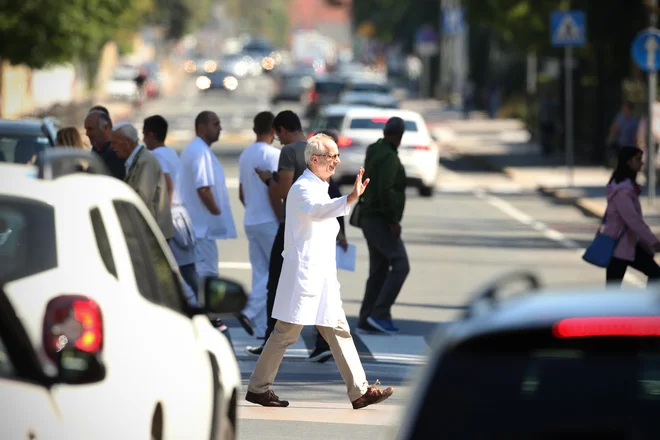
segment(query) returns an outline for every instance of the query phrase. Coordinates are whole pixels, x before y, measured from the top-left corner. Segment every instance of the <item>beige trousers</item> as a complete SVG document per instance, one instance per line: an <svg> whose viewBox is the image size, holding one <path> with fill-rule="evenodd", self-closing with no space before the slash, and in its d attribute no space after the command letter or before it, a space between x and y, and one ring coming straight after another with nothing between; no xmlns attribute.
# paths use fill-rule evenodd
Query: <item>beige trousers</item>
<svg viewBox="0 0 660 440"><path fill-rule="evenodd" d="M329 345L341 375L347 387L347 394L352 403L367 392L368 385L365 374L347 322L341 318L335 328L317 326L318 330ZM271 335L268 339L258 360L254 371L249 380L248 391L259 394L266 392L271 389L286 350L298 340L303 326L284 322L278 320Z"/></svg>

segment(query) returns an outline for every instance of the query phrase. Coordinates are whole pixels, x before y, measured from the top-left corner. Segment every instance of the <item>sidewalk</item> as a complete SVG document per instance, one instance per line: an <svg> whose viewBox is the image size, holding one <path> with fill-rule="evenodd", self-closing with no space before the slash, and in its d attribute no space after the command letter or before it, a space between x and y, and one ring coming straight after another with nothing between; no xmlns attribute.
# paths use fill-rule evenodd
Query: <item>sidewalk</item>
<svg viewBox="0 0 660 440"><path fill-rule="evenodd" d="M429 121L430 128L441 146L455 154L468 158L481 167L489 171L502 173L522 188L536 190L554 199L557 203L574 205L587 215L598 218L603 216L607 204L605 187L613 171L602 166L577 162L574 168L573 179L574 187L569 187L569 179L564 154L559 154L549 157L542 156L538 145L529 141L529 135L520 121L514 120L445 120L440 122ZM644 198L642 202L646 220L656 232L660 232L660 200L653 206L649 206L645 198L648 188L643 189ZM640 176L639 182L644 185L644 178ZM660 186L656 191L660 195Z"/></svg>

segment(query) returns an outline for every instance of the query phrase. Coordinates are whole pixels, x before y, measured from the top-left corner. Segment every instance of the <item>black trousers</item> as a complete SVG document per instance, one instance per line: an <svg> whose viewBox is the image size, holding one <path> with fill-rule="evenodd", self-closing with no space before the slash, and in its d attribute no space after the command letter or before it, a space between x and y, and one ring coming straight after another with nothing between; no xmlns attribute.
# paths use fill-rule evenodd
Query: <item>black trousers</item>
<svg viewBox="0 0 660 440"><path fill-rule="evenodd" d="M646 275L650 281L656 280L660 279L660 267L655 261L652 255L642 248L641 246L637 245L635 252L635 257L633 261L628 261L613 257L606 271L606 282L614 284L621 284L627 270L628 266L638 270Z"/></svg>
<svg viewBox="0 0 660 440"><path fill-rule="evenodd" d="M278 286L283 263L282 253L284 249L284 234L285 224L281 223L276 234L271 251L269 267L269 276L267 286L267 309L268 323L265 335L264 344L267 341L273 330L277 321L272 316L277 288ZM327 342L322 337L318 331L317 336L316 345L325 344L322 346L327 346Z"/></svg>

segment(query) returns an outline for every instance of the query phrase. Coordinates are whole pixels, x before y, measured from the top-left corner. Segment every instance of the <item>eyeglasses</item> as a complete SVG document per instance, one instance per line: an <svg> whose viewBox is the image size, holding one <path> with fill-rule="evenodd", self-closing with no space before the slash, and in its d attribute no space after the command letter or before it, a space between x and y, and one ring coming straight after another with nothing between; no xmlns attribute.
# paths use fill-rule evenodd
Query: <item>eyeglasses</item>
<svg viewBox="0 0 660 440"><path fill-rule="evenodd" d="M314 156L321 157L325 157L332 160L336 160L339 159L340 155L340 154L331 155L326 153L327 154L317 154Z"/></svg>

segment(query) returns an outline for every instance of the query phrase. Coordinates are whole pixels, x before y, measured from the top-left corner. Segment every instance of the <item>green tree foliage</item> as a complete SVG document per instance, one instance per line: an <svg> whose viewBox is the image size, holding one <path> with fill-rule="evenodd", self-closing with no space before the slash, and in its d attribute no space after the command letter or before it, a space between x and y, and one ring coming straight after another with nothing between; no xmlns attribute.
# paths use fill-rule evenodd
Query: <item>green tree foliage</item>
<svg viewBox="0 0 660 440"><path fill-rule="evenodd" d="M167 29L167 38L171 40L179 39L191 31L206 23L210 15L213 3L213 0L153 0L154 4L148 20L152 23L161 25Z"/></svg>
<svg viewBox="0 0 660 440"><path fill-rule="evenodd" d="M113 38L117 30L125 25L118 18L131 9L133 2L128 0L0 0L0 39L0 57L16 64L25 64L34 68L39 68L51 63L65 62L79 57L84 58L98 52L103 43Z"/></svg>

